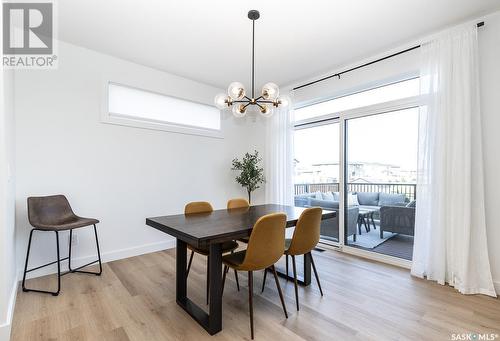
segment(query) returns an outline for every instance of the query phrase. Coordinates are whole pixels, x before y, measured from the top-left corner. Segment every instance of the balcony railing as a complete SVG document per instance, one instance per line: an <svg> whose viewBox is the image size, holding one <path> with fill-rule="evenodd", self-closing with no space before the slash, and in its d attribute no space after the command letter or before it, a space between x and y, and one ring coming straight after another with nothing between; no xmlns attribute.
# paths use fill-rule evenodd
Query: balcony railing
<svg viewBox="0 0 500 341"><path fill-rule="evenodd" d="M416 200L416 184L400 183L348 183L348 192L381 192L388 193L405 194L409 200ZM315 183L313 184L295 184L295 195L320 191L321 192L339 192L339 183Z"/></svg>

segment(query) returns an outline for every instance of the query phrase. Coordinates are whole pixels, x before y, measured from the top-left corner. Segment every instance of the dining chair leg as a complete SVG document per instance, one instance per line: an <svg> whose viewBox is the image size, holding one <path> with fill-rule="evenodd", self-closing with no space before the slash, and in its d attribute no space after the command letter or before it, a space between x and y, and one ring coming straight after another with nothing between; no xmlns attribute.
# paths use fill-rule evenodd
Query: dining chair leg
<svg viewBox="0 0 500 341"><path fill-rule="evenodd" d="M251 339L254 339L254 331L253 312L253 273L252 271L248 271L248 278L249 298L249 307L250 319L251 335Z"/></svg>
<svg viewBox="0 0 500 341"><path fill-rule="evenodd" d="M272 265L271 269L272 269L276 284L279 294L283 310L286 318L288 318L288 316L284 299L283 295L279 281L274 265Z"/></svg>
<svg viewBox="0 0 500 341"><path fill-rule="evenodd" d="M226 264L224 267L222 282L221 296L223 295L224 287L225 283L226 275L228 271L228 267Z"/></svg>
<svg viewBox="0 0 500 341"><path fill-rule="evenodd" d="M323 293L319 278L315 265L311 251L309 254L311 261L311 262L316 279L321 295L322 297L323 295Z"/></svg>
<svg viewBox="0 0 500 341"><path fill-rule="evenodd" d="M295 295L296 301L296 306L298 312L299 310L299 305L298 288L297 275L296 266L295 255L291 255L292 259L293 272L294 278Z"/></svg>
<svg viewBox="0 0 500 341"><path fill-rule="evenodd" d="M264 269L264 273L262 285L261 293L263 293L265 288L266 279L267 275L267 269Z"/></svg>
<svg viewBox="0 0 500 341"><path fill-rule="evenodd" d="M207 306L209 304L209 300L210 284L210 277L209 264L210 264L209 260L209 256L207 256L207 273L206 290L206 302Z"/></svg>
<svg viewBox="0 0 500 341"><path fill-rule="evenodd" d="M187 279L190 270L194 254L194 251L191 251L191 253L188 265L186 272L186 277Z"/></svg>
<svg viewBox="0 0 500 341"><path fill-rule="evenodd" d="M286 258L286 275L289 276L289 256L287 253Z"/></svg>
<svg viewBox="0 0 500 341"><path fill-rule="evenodd" d="M237 287L237 290L240 291L239 281L238 276L237 270L234 269L235 278Z"/></svg>

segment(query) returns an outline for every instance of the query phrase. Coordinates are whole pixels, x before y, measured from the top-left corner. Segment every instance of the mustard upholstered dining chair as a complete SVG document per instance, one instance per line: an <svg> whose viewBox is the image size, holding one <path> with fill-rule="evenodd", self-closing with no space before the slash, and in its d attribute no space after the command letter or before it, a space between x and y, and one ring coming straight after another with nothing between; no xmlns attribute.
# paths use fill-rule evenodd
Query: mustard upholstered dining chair
<svg viewBox="0 0 500 341"><path fill-rule="evenodd" d="M248 201L246 199L242 198L236 198L234 199L230 199L227 203L227 209L233 209L242 208L246 208L250 206Z"/></svg>
<svg viewBox="0 0 500 341"><path fill-rule="evenodd" d="M295 256L300 255L305 255L310 257L311 263L320 292L322 297L323 294L320 282L313 258L311 251L315 248L319 241L320 237L320 228L322 213L322 209L319 207L312 207L304 210L299 218L294 231L292 239L285 239L285 251L284 253L287 257L287 264L288 262L288 256L291 256L292 260L294 280L296 304L297 312L299 309L298 286ZM266 274L265 272L262 287L262 292L264 291L266 278Z"/></svg>
<svg viewBox="0 0 500 341"><path fill-rule="evenodd" d="M246 199L242 198L236 198L234 199L230 199L227 203L227 208L228 210L233 209L246 208L250 207L249 203ZM240 238L237 240L245 243L248 243L249 237L242 237L244 238Z"/></svg>
<svg viewBox="0 0 500 341"><path fill-rule="evenodd" d="M253 271L271 269L274 275L276 284L285 316L288 318L287 312L282 292L274 265L282 256L285 249L285 238L286 216L284 213L272 213L264 216L258 219L253 228L250 236L247 249L223 256L224 269L223 274L223 283L222 292L224 288L225 279L228 267L236 270L248 272L249 306L251 334L251 338L254 339L253 306Z"/></svg>
<svg viewBox="0 0 500 341"><path fill-rule="evenodd" d="M191 253L186 273L186 278L189 274L189 273L193 258L195 252L202 255L207 256L207 267L206 302L209 303L209 280L210 280L208 268L209 260L209 247L200 248L196 248L193 246L188 244L187 246L191 251ZM214 211L210 203L202 201L198 202L191 202L186 205L184 211L185 215L208 213ZM230 241L222 243L222 253L231 252L238 248L238 243L234 241ZM235 275L238 284L237 274L235 270ZM238 289L239 291L239 284Z"/></svg>

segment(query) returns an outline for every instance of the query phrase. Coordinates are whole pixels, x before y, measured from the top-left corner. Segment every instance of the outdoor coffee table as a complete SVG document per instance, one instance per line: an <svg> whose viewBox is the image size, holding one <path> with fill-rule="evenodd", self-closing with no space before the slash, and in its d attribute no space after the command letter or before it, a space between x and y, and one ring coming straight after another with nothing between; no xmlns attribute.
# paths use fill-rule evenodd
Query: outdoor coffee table
<svg viewBox="0 0 500 341"><path fill-rule="evenodd" d="M376 229L376 226L373 217L374 213L378 211L377 209L363 208L359 208L358 221L357 220L359 233L361 236L361 225L363 224L367 233L368 232L370 231L370 223L372 224L374 229Z"/></svg>

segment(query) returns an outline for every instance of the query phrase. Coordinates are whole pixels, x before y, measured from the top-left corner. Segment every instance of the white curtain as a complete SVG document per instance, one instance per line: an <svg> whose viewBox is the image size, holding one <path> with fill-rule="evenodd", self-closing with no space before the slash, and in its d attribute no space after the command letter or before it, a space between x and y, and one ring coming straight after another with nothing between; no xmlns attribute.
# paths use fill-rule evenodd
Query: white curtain
<svg viewBox="0 0 500 341"><path fill-rule="evenodd" d="M267 119L266 126L266 155L265 159L266 193L266 202L271 203L287 205L293 205L293 113L291 100L287 107L278 108L274 113L273 116Z"/></svg>
<svg viewBox="0 0 500 341"><path fill-rule="evenodd" d="M421 93L426 100L426 105L421 108L419 123L419 138L416 221L412 274L416 276L436 281L441 284L448 283L464 294L474 294L478 293L496 296L491 274L487 247L484 200L483 167L479 97L477 27L473 24L467 24L445 32L421 47Z"/></svg>

